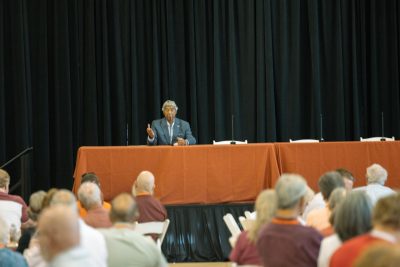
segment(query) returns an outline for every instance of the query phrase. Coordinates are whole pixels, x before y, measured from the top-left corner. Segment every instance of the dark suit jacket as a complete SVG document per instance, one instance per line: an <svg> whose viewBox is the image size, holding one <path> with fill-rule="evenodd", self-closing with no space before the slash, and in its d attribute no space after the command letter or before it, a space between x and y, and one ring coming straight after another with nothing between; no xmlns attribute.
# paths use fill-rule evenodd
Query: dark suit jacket
<svg viewBox="0 0 400 267"><path fill-rule="evenodd" d="M173 129L172 144L170 143L170 139L167 120L164 117L163 119L155 120L152 123L151 127L155 135L152 143L147 138L147 145L171 145L177 142L177 138L180 137L184 139L188 140L189 145L196 144L196 139L193 137L189 123L183 120L176 118L174 124Z"/></svg>

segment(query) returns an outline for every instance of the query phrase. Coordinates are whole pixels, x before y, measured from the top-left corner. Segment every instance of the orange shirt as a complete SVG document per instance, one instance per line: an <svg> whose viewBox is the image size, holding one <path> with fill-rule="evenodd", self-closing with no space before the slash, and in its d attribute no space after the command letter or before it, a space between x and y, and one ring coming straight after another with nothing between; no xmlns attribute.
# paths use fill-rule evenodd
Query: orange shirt
<svg viewBox="0 0 400 267"><path fill-rule="evenodd" d="M87 212L82 206L80 202L81 201L77 201L77 204L80 217L82 218L86 217L87 213ZM103 207L108 210L112 209L111 208L111 204L105 201L103 201Z"/></svg>

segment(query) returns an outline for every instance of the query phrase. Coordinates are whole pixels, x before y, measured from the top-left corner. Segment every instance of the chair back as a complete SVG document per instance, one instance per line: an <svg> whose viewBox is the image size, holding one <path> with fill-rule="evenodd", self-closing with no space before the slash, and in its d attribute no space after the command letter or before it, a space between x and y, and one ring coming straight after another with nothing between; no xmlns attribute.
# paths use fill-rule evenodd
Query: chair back
<svg viewBox="0 0 400 267"><path fill-rule="evenodd" d="M231 213L227 213L227 214L223 216L223 219L230 232L232 236L236 236L240 234L241 232L241 231L237 223Z"/></svg>
<svg viewBox="0 0 400 267"><path fill-rule="evenodd" d="M246 140L242 141L230 140L217 141L213 140L213 145L220 145L235 144L248 144L248 141Z"/></svg>
<svg viewBox="0 0 400 267"><path fill-rule="evenodd" d="M364 138L360 137L360 141L362 142L366 142L381 141L395 141L395 137L393 135L390 139L390 137L376 137Z"/></svg>
<svg viewBox="0 0 400 267"><path fill-rule="evenodd" d="M317 139L301 139L295 140L289 139L289 142L292 143L317 143L321 141Z"/></svg>
<svg viewBox="0 0 400 267"><path fill-rule="evenodd" d="M157 221L142 223L137 223L134 230L144 235L154 234L157 235L156 243L159 248L160 249L165 236L169 226L170 221L171 220L167 219L164 221Z"/></svg>

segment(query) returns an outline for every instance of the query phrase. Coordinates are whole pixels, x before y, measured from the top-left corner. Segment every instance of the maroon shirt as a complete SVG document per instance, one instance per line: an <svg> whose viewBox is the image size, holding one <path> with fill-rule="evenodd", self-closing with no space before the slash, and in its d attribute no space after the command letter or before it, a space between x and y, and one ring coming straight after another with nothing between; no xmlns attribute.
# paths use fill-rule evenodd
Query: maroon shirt
<svg viewBox="0 0 400 267"><path fill-rule="evenodd" d="M167 212L165 208L161 203L161 202L149 194L138 194L136 197L136 201L138 206L140 215L139 216L138 222L140 223L154 221L163 221L168 218L167 217Z"/></svg>
<svg viewBox="0 0 400 267"><path fill-rule="evenodd" d="M100 205L99 207L89 210L88 211L86 217L83 218L86 224L92 227L97 228L108 228L112 226L112 224L109 217L109 211Z"/></svg>
<svg viewBox="0 0 400 267"><path fill-rule="evenodd" d="M239 236L233 249L229 257L231 261L235 262L239 265L262 265L262 263L261 259L257 250L256 244L250 241L248 237L248 231L243 231Z"/></svg>
<svg viewBox="0 0 400 267"><path fill-rule="evenodd" d="M318 231L311 227L300 225L297 220L287 220L274 218L270 224L268 224L261 229L257 242L257 247L265 267L293 266L300 267L308 267L317 266L317 262L322 236Z"/></svg>

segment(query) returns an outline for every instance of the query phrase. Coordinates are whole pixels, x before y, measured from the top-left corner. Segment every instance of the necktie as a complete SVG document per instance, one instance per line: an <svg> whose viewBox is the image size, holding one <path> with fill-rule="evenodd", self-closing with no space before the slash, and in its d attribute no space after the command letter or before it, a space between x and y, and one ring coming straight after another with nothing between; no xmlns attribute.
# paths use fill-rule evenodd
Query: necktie
<svg viewBox="0 0 400 267"><path fill-rule="evenodd" d="M169 124L169 130L170 140L170 144L172 144L172 140L173 130L173 126Z"/></svg>

